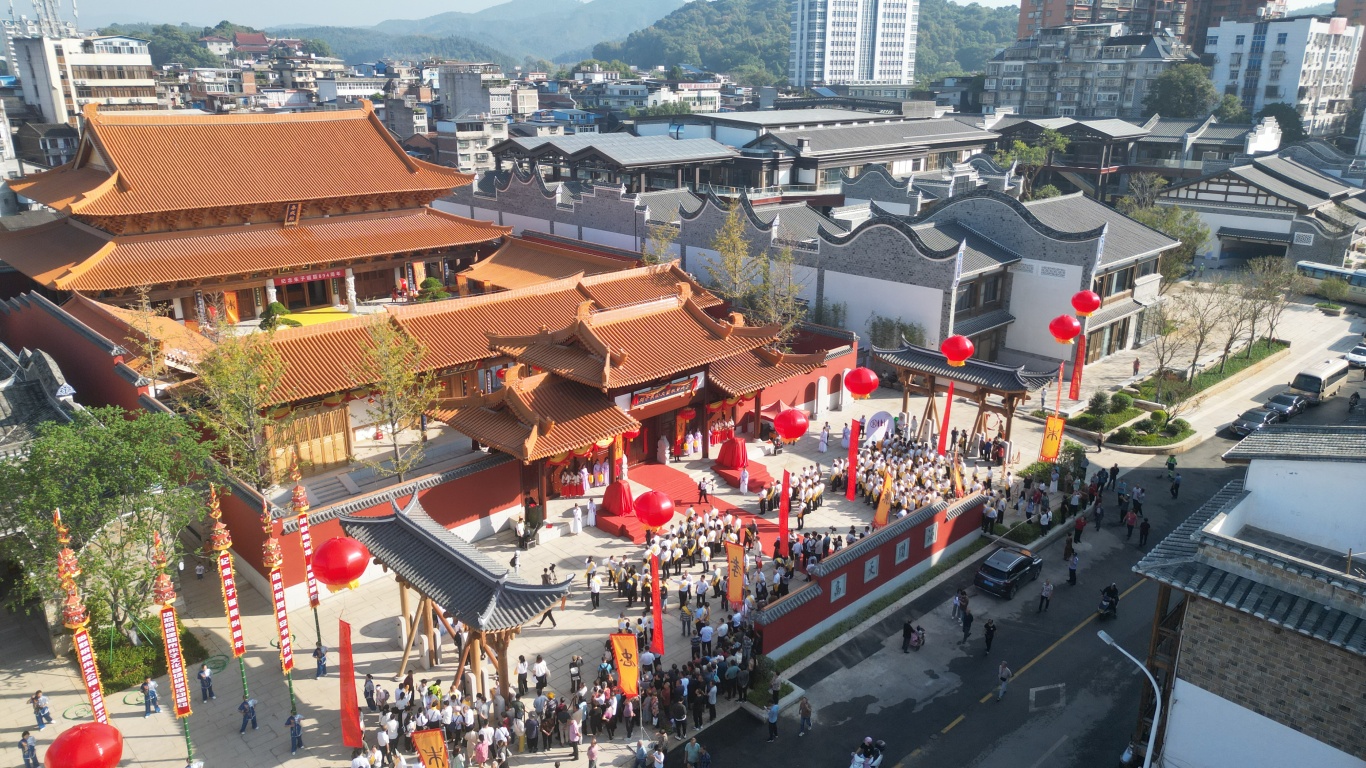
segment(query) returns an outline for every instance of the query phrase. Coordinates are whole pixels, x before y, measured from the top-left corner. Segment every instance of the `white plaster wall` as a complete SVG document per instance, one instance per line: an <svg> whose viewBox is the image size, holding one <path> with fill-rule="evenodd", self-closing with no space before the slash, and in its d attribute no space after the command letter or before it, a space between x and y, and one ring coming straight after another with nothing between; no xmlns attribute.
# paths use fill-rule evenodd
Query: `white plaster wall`
<svg viewBox="0 0 1366 768"><path fill-rule="evenodd" d="M1366 476L1359 463L1323 461L1287 461L1253 460L1247 471L1244 487L1251 492L1250 496L1230 512L1225 529L1235 535L1241 525L1249 524L1335 551L1366 552L1366 516L1361 515L1359 504L1333 502L1366 498Z"/></svg>
<svg viewBox="0 0 1366 768"><path fill-rule="evenodd" d="M513 234L519 235L524 231L530 231L546 233L550 233L550 222L546 220L505 212L503 216L503 225L513 227Z"/></svg>
<svg viewBox="0 0 1366 768"><path fill-rule="evenodd" d="M473 218L473 207L442 199L438 199L431 204L433 208L443 212L468 218Z"/></svg>
<svg viewBox="0 0 1366 768"><path fill-rule="evenodd" d="M799 287L798 296L807 302L814 309L816 300L818 276L816 268L799 265L793 265L793 280Z"/></svg>
<svg viewBox="0 0 1366 768"><path fill-rule="evenodd" d="M471 218L496 223L500 223L500 216L498 211L491 209L482 208L474 206Z"/></svg>
<svg viewBox="0 0 1366 768"><path fill-rule="evenodd" d="M584 227L582 231L582 240L612 247L634 251L638 250L639 243L636 238L631 235Z"/></svg>
<svg viewBox="0 0 1366 768"><path fill-rule="evenodd" d="M1292 220L1259 216L1216 213L1197 211L1198 215L1212 233L1200 250L1200 254L1206 258L1217 259L1220 254L1220 242L1216 235L1220 227L1226 227L1274 233L1287 234L1291 233Z"/></svg>
<svg viewBox="0 0 1366 768"><path fill-rule="evenodd" d="M512 520L524 513L524 507L518 504L450 529L455 534L468 541L477 541L509 528L513 525Z"/></svg>
<svg viewBox="0 0 1366 768"><path fill-rule="evenodd" d="M669 122L648 122L646 123L641 123L636 126L636 133L641 136L658 135L667 135L669 128Z"/></svg>
<svg viewBox="0 0 1366 768"><path fill-rule="evenodd" d="M1012 267L1012 286L1009 296L1009 310L1017 320L1008 326L1006 344L1009 348L1053 359L1062 359L1064 354L1070 354L1070 348L1059 344L1048 331L1048 323L1059 314L1071 314L1070 298L1080 288L1083 272L1081 267L1024 259L1020 264L1032 268L1032 273ZM1043 269L1062 270L1064 276L1058 277L1043 275Z"/></svg>
<svg viewBox="0 0 1366 768"><path fill-rule="evenodd" d="M718 142L736 148L742 147L759 136L759 129L717 125L714 138ZM689 133L685 133L684 138L695 138ZM698 137L708 137L704 134Z"/></svg>
<svg viewBox="0 0 1366 768"><path fill-rule="evenodd" d="M870 317L875 314L918 324L923 327L927 338L936 340L940 334L940 315L943 304L942 290L833 271L827 269L824 281L824 301L828 303L843 302L847 307L846 326L867 338Z"/></svg>
<svg viewBox="0 0 1366 768"><path fill-rule="evenodd" d="M1178 677L1173 687L1161 763L1167 768L1227 768L1231 766L1282 766L1303 765L1318 768L1364 768L1366 762L1331 747L1291 728L1202 689Z"/></svg>
<svg viewBox="0 0 1366 768"><path fill-rule="evenodd" d="M1133 296L1135 300L1146 303L1158 300L1160 296L1160 274L1155 273L1153 274L1138 278L1135 281Z"/></svg>
<svg viewBox="0 0 1366 768"><path fill-rule="evenodd" d="M687 256L685 266L686 271L693 275L704 285L709 285L713 282L708 271L708 267L715 263L718 258L718 254L715 250L693 247L689 246L687 250Z"/></svg>

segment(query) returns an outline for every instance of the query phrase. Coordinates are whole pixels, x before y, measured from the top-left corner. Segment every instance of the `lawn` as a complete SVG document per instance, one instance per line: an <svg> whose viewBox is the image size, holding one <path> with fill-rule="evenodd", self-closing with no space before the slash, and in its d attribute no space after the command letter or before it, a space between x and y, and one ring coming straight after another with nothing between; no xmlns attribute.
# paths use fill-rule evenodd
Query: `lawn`
<svg viewBox="0 0 1366 768"><path fill-rule="evenodd" d="M1251 355L1247 357L1246 350L1237 352L1228 359L1223 371L1218 370L1217 365L1212 365L1196 375L1185 395L1193 395L1239 373L1244 370L1289 346L1286 342L1270 342L1263 337L1252 345ZM1156 400L1155 377L1149 377L1138 386L1140 398L1147 400ZM1168 383L1181 383L1185 381L1185 372L1174 372L1168 371L1162 374Z"/></svg>
<svg viewBox="0 0 1366 768"><path fill-rule="evenodd" d="M1145 413L1143 409L1131 406L1119 412L1107 412L1101 419L1101 428L1107 432ZM1093 413L1086 412L1067 419L1066 425L1092 431L1097 431L1096 417ZM1031 414L1039 418L1045 418L1050 414L1043 410L1036 410Z"/></svg>

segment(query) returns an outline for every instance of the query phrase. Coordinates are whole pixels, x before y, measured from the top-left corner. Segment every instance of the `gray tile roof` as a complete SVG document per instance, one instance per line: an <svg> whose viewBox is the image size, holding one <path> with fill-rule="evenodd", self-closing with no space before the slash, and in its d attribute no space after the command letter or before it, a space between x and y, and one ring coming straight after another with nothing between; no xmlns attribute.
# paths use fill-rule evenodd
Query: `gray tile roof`
<svg viewBox="0 0 1366 768"><path fill-rule="evenodd" d="M970 141L985 143L995 140L997 134L969 126L957 120L943 118L939 119L924 119L866 125L789 130L767 135L757 141L776 140L797 151L798 138L810 140L810 148L799 153L806 158L849 151L929 145Z"/></svg>
<svg viewBox="0 0 1366 768"><path fill-rule="evenodd" d="M1252 163L1257 167L1282 179L1287 182L1314 192L1324 197L1335 197L1348 192L1360 192L1355 188L1292 159L1275 155L1270 155L1254 159Z"/></svg>
<svg viewBox="0 0 1366 768"><path fill-rule="evenodd" d="M853 544L835 552L815 565L810 572L819 577L830 575L845 565L873 553L882 546L909 533L942 511L946 511L946 519L950 520L983 506L986 499L981 493L974 493L960 499L942 501L919 508L903 517L894 519L887 525Z"/></svg>
<svg viewBox="0 0 1366 768"><path fill-rule="evenodd" d="M816 239L821 228L833 234L848 231L849 225L845 222L829 218L804 203L791 203L754 207L753 211L760 220L767 224L778 218L779 237L789 240L804 241Z"/></svg>
<svg viewBox="0 0 1366 768"><path fill-rule="evenodd" d="M680 206L690 214L695 212L702 207L704 201L686 189L672 189L641 193L637 195L637 207L648 206L650 210L650 218L654 221L675 221L678 217L678 213Z"/></svg>
<svg viewBox="0 0 1366 768"><path fill-rule="evenodd" d="M1227 172L1270 194L1306 208L1314 208L1328 203L1328 198L1321 195L1298 188L1252 165L1231 167Z"/></svg>
<svg viewBox="0 0 1366 768"><path fill-rule="evenodd" d="M1167 118L1163 117L1155 121L1148 129L1148 135L1140 140L1145 142L1154 141L1169 141L1179 139L1189 132L1202 125L1204 120Z"/></svg>
<svg viewBox="0 0 1366 768"><path fill-rule="evenodd" d="M825 593L819 582L811 581L804 584L786 596L768 604L754 615L754 620L757 625L764 626L818 597Z"/></svg>
<svg viewBox="0 0 1366 768"><path fill-rule="evenodd" d="M1247 462L1255 459L1354 462L1366 462L1366 427L1338 425L1277 424L1249 435L1222 455L1226 462Z"/></svg>
<svg viewBox="0 0 1366 768"><path fill-rule="evenodd" d="M1101 262L1104 266L1178 247L1178 242L1099 202L1080 194L1073 194L1024 203L1025 207L1046 225L1064 232L1088 232L1108 223Z"/></svg>
<svg viewBox="0 0 1366 768"><path fill-rule="evenodd" d="M0 344L0 375L5 379L0 384L0 459L22 454L30 442L36 438L38 425L49 422L70 422L75 408L56 398L56 389L67 383L56 363L46 352L25 350L22 357L14 354L7 346Z"/></svg>
<svg viewBox="0 0 1366 768"><path fill-rule="evenodd" d="M894 366L910 368L937 376L1008 392L1026 392L1040 388L1058 376L1056 370L1035 372L1027 371L1021 366L1017 368L969 359L963 367L950 367L940 351L914 345L907 345L899 349L883 349L872 347L875 358Z"/></svg>
<svg viewBox="0 0 1366 768"><path fill-rule="evenodd" d="M917 225L912 228L919 234L926 245L937 250L943 250L957 247L960 242L967 241L964 248L963 271L964 275L989 270L1020 261L1022 257L985 238L974 233L956 222L948 221Z"/></svg>
<svg viewBox="0 0 1366 768"><path fill-rule="evenodd" d="M1229 227L1220 227L1215 234L1219 237L1229 237L1269 242L1292 243L1292 234L1284 233Z"/></svg>
<svg viewBox="0 0 1366 768"><path fill-rule="evenodd" d="M424 595L432 598L449 614L473 628L485 630L498 630L518 627L543 613L562 599L572 578L559 584L547 586L526 582L432 519L415 497L406 509L381 517L343 516L338 519L346 534L362 542L375 558Z"/></svg>
<svg viewBox="0 0 1366 768"><path fill-rule="evenodd" d="M792 125L811 125L830 122L864 122L888 118L888 116L859 111L825 108L813 109L782 109L738 112L700 113L692 116L709 121L724 121L747 124L760 127L776 127Z"/></svg>
<svg viewBox="0 0 1366 768"><path fill-rule="evenodd" d="M592 153L600 154L621 166L637 166L722 160L737 156L736 150L711 139L676 139L666 136L638 136L622 133L605 134L579 134L567 136L523 137L512 138L493 147L492 151L498 153L516 145L526 152L535 152L550 147L563 156L581 156Z"/></svg>
<svg viewBox="0 0 1366 768"><path fill-rule="evenodd" d="M1146 305L1130 298L1114 302L1101 308L1089 318L1087 326L1088 332L1095 330L1105 325L1141 311Z"/></svg>
<svg viewBox="0 0 1366 768"><path fill-rule="evenodd" d="M1067 128L1076 131L1088 130L1113 139L1137 138L1147 135L1148 129L1126 121L1112 118L1081 120L1065 117L1044 118L1008 117L1002 119L994 128L1001 131L1024 123L1028 123L1038 128L1067 132Z"/></svg>
<svg viewBox="0 0 1366 768"><path fill-rule="evenodd" d="M995 329L1014 322L1015 317L1005 309L998 309L961 320L955 319L953 327L954 333L969 337Z"/></svg>

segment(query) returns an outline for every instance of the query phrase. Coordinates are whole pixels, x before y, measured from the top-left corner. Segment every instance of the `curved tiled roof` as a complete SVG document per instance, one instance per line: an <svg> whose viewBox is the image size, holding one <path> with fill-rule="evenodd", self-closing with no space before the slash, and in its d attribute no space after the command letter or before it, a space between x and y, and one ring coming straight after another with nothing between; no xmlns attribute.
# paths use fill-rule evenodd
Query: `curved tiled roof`
<svg viewBox="0 0 1366 768"><path fill-rule="evenodd" d="M932 349L908 344L899 349L888 349L872 348L874 357L891 365L1004 392L1026 392L1040 388L1057 377L1056 371L1033 372L1024 370L1023 366L1016 368L970 359L961 367L950 367L942 353Z"/></svg>
<svg viewBox="0 0 1366 768"><path fill-rule="evenodd" d="M591 254L584 251L509 237L498 250L460 273L463 277L505 290L526 287L581 274L592 275L622 270L637 265L620 258Z"/></svg>
<svg viewBox="0 0 1366 768"><path fill-rule="evenodd" d="M826 353L796 355L774 352L765 347L759 347L746 354L735 355L712 363L708 369L709 381L731 395L744 395L791 378L808 374L823 365L826 359Z"/></svg>

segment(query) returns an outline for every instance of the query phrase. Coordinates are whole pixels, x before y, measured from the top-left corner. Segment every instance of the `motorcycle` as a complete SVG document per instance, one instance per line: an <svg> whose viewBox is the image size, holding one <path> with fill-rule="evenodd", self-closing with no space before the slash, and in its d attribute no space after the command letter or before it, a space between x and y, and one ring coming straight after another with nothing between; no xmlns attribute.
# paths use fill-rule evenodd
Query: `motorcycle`
<svg viewBox="0 0 1366 768"><path fill-rule="evenodd" d="M1106 593L1102 598L1097 610L1099 619L1112 618L1117 618L1117 607L1118 599Z"/></svg>
<svg viewBox="0 0 1366 768"><path fill-rule="evenodd" d="M886 748L885 741L879 740L872 744L865 743L853 752L850 768L877 768L881 766Z"/></svg>
<svg viewBox="0 0 1366 768"><path fill-rule="evenodd" d="M909 639L909 645L912 650L918 651L925 643L925 631L923 627L917 626Z"/></svg>
<svg viewBox="0 0 1366 768"><path fill-rule="evenodd" d="M1359 393L1355 392L1349 397L1348 406L1349 413L1354 412L1359 403L1360 397Z"/></svg>

